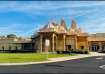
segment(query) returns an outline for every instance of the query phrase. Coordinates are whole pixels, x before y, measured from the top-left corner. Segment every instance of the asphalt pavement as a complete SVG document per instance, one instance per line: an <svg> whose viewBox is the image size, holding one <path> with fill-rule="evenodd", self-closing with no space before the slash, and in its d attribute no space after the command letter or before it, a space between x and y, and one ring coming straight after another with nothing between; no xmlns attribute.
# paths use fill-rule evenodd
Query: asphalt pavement
<svg viewBox="0 0 105 74"><path fill-rule="evenodd" d="M105 56L99 56L97 57L90 57L78 59L65 61L52 63L38 64L24 65L20 65L14 66L16 65L12 66L0 66L0 73L105 73Z"/></svg>

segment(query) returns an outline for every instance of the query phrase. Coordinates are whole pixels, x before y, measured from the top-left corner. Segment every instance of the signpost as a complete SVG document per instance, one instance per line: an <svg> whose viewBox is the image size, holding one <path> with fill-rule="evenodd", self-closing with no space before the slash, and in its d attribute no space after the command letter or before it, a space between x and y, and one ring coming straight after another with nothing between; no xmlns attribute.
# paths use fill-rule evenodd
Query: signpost
<svg viewBox="0 0 105 74"><path fill-rule="evenodd" d="M45 41L46 53L46 57L48 60L48 51L50 43L49 39L46 39Z"/></svg>

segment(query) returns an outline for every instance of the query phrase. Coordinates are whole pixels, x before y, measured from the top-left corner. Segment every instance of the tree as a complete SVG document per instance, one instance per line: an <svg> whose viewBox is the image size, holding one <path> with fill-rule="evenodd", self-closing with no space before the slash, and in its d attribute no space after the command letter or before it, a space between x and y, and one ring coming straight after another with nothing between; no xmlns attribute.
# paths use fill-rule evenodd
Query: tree
<svg viewBox="0 0 105 74"><path fill-rule="evenodd" d="M8 37L6 38L14 38L18 37L14 34L10 34L6 36Z"/></svg>

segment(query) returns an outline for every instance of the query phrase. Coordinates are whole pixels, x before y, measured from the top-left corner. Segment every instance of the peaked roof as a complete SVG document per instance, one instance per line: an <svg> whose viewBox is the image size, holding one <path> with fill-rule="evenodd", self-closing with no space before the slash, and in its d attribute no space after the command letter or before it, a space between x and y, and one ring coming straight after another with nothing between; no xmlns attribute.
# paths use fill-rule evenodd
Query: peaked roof
<svg viewBox="0 0 105 74"><path fill-rule="evenodd" d="M57 31L55 32L60 33L66 33L66 30L63 26L59 25L58 24Z"/></svg>
<svg viewBox="0 0 105 74"><path fill-rule="evenodd" d="M46 25L41 29L40 28L39 32L53 32L62 33L66 33L66 24L64 20L65 19L62 19L60 25L57 24L54 20L55 19L52 20Z"/></svg>
<svg viewBox="0 0 105 74"><path fill-rule="evenodd" d="M52 22L50 22L41 29L40 28L39 32L54 32L55 30L55 26L56 28L57 24L51 21Z"/></svg>
<svg viewBox="0 0 105 74"><path fill-rule="evenodd" d="M66 29L67 31L66 23L63 17L62 17L60 25L64 27L64 29Z"/></svg>
<svg viewBox="0 0 105 74"><path fill-rule="evenodd" d="M76 34L77 32L77 26L75 20L72 20L70 29L69 30L69 34Z"/></svg>
<svg viewBox="0 0 105 74"><path fill-rule="evenodd" d="M81 28L77 28L76 21L74 20L72 20L71 26L69 30L67 31L66 23L65 22L64 17L63 19L62 17L61 22L62 23L58 24L54 21L55 20L51 21L41 29L40 28L39 32L55 32L59 34L60 33L65 33L69 35L73 35L82 36L86 36L88 34L84 32L82 32Z"/></svg>
<svg viewBox="0 0 105 74"><path fill-rule="evenodd" d="M71 25L72 30L73 29L77 29L76 21L73 19Z"/></svg>

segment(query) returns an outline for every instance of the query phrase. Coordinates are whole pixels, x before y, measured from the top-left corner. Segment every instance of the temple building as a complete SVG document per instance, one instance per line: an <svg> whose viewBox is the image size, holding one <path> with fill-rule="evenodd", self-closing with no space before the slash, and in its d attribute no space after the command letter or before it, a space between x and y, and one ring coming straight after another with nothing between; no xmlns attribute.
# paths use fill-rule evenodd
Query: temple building
<svg viewBox="0 0 105 74"><path fill-rule="evenodd" d="M37 32L32 38L32 42L35 43L34 46L35 49L39 52L45 52L46 50L46 40L49 40L49 46L47 48L49 52L62 51L67 51L71 49L75 49L77 50L82 49L92 51L104 51L105 49L105 34L98 33L94 34L89 34L85 32L82 31L81 28L77 27L77 24L75 20L72 20L71 24L71 28L70 26L69 29L66 27L66 23L64 19L65 18L62 18L60 24L56 23L55 21L51 21Z"/></svg>
<svg viewBox="0 0 105 74"><path fill-rule="evenodd" d="M78 27L76 22L73 18L71 21L71 26L67 28L66 23L63 17L60 22L60 23L55 22L57 21L52 20L42 28L41 28L30 38L22 38L15 36L17 35L12 34L5 36L0 36L0 52L16 50L28 51L43 52L49 51L50 52L63 51L67 51L73 49L78 50L82 50L80 49L85 50L92 51L96 52L105 51L105 33L100 33L90 34L85 32L79 27Z"/></svg>
<svg viewBox="0 0 105 74"><path fill-rule="evenodd" d="M82 32L81 28L78 28L75 20L72 20L71 27L68 29L67 29L65 20L63 19L65 18L62 18L60 24L56 23L55 21L51 21L37 32L37 34L35 34L32 40L33 40L34 43L35 41L35 49L36 49L40 52L44 52L46 51L46 47L45 43L46 39L49 40L49 44L50 42L48 49L49 52L62 51L66 51L70 49L84 49L88 50L89 49L88 42L88 33Z"/></svg>

